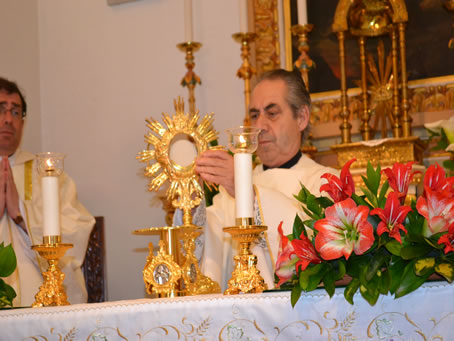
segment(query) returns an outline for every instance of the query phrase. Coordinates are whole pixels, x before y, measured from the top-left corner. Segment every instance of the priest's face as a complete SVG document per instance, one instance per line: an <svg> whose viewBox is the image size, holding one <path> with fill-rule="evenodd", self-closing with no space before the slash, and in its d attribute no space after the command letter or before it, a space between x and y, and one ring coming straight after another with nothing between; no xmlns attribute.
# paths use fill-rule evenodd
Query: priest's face
<svg viewBox="0 0 454 341"><path fill-rule="evenodd" d="M9 94L2 90L0 90L0 156L10 156L15 152L18 147L21 140L24 121L22 115L22 102L18 93Z"/></svg>
<svg viewBox="0 0 454 341"><path fill-rule="evenodd" d="M287 84L282 80L279 79L275 80L264 80L257 84L253 91L251 99L250 110L251 125L261 129L262 130L259 136L259 145L257 150L257 154L265 165L269 167L278 167L290 160L299 151L301 144L301 136L302 132L307 126L309 118L309 109L305 106L297 113L295 117L287 100Z"/></svg>

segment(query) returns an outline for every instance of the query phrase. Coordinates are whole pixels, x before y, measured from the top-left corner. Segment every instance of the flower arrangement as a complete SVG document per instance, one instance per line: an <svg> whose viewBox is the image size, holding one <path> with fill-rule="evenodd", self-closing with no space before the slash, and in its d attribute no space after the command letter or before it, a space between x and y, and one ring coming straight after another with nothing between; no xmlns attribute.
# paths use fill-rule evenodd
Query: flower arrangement
<svg viewBox="0 0 454 341"><path fill-rule="evenodd" d="M336 281L346 280L344 294L346 300L353 305L353 295L359 290L362 296L370 305L374 305L380 295L393 294L396 299L415 290L436 273L451 283L454 279L454 177L447 178L443 169L438 164L428 167L423 180L424 193L409 205L405 204L409 185L416 172L412 171L412 162L405 164L396 163L393 167L382 170L380 166L375 169L368 163L367 175L362 177L366 187L361 187L362 195L355 194L355 186L349 169L355 158L342 167L340 178L331 174L322 175L327 181L319 190L328 193L329 197L316 197L303 186L296 198L309 218L304 222L296 215L292 235L283 235L282 224L277 228L281 237L275 275L280 289L291 289L291 301L294 306L303 292L309 292L322 285L331 298L335 291ZM388 177L381 186L382 175Z"/></svg>
<svg viewBox="0 0 454 341"><path fill-rule="evenodd" d="M7 277L11 275L14 271L16 267L17 263L16 256L14 251L11 245L5 247L3 241L0 245L0 277ZM15 290L9 285L5 283L3 279L0 278L0 309L8 306L12 306L12 302L16 295Z"/></svg>

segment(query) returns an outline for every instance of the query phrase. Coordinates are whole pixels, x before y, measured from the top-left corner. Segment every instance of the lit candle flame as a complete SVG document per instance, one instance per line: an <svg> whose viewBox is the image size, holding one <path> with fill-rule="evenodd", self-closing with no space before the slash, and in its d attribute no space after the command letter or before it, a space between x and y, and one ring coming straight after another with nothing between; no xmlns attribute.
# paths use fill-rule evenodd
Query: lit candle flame
<svg viewBox="0 0 454 341"><path fill-rule="evenodd" d="M238 147L242 149L246 149L247 147L247 140L243 135L239 135L238 139L239 141L239 145Z"/></svg>
<svg viewBox="0 0 454 341"><path fill-rule="evenodd" d="M47 169L49 170L53 170L54 168L54 167L53 163L51 159L47 159L46 161L47 167L48 165Z"/></svg>

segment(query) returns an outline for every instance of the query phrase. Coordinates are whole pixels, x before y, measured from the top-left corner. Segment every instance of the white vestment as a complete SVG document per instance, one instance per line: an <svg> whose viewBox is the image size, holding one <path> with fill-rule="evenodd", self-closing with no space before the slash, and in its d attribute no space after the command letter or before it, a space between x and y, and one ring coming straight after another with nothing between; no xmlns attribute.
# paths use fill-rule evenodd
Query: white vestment
<svg viewBox="0 0 454 341"><path fill-rule="evenodd" d="M268 227L264 237L252 247L252 251L258 258L258 268L269 289L274 287L274 268L279 246L279 237L277 227L282 220L284 234L291 234L294 220L297 213L305 220L305 216L300 204L293 196L298 194L303 183L315 196L320 195L320 186L326 181L320 177L326 173L338 174L337 170L320 165L303 154L299 161L291 169L275 168L264 171L261 165L256 167L253 172L253 181L255 188L256 202L258 206L259 216L255 218ZM222 290L226 290L233 268L233 256L237 254L237 250L233 251L236 246L229 234L223 231L223 227L235 226L235 200L226 192L224 188L220 187L220 193L214 197L213 205L207 208L206 214L207 226L205 230L205 242L202 260L202 272L221 285Z"/></svg>
<svg viewBox="0 0 454 341"><path fill-rule="evenodd" d="M13 302L14 306L30 306L35 300L35 296L38 292L43 280L41 272L46 271L48 266L47 262L31 249L32 245L43 243L41 180L36 170L35 161L31 166L29 161L34 160L35 156L28 152L18 150L14 155L9 158L16 186L20 199L20 208L26 227L27 233L10 218L6 212L0 219L0 241L4 242L5 246L12 243L17 259L17 267L15 272L4 280L15 289L17 296ZM59 177L59 184L60 226L62 243L70 243L74 246L66 252L65 256L60 259L59 267L65 274L64 285L68 296L68 300L71 304L87 302L87 293L81 268L87 247L89 236L94 224L94 218L78 200L75 183L64 171ZM28 174L31 170L31 180Z"/></svg>

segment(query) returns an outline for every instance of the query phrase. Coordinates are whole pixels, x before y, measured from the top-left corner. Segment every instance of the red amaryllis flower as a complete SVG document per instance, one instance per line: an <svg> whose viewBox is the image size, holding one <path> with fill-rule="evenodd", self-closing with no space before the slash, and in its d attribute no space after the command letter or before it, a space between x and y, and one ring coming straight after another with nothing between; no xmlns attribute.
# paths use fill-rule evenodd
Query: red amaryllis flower
<svg viewBox="0 0 454 341"><path fill-rule="evenodd" d="M295 250L296 255L298 256L299 260L296 264L296 270L301 269L299 270L304 271L310 263L318 264L322 260L319 258L313 245L303 232L302 232L299 239L293 239L291 243Z"/></svg>
<svg viewBox="0 0 454 341"><path fill-rule="evenodd" d="M327 260L337 259L344 256L347 260L353 251L358 255L362 254L368 250L374 243L374 234L372 225L367 220L369 208L365 206L357 206L351 198L349 198L325 209L325 218L318 221L314 224L315 229L319 231L315 239L315 246L321 257Z"/></svg>
<svg viewBox="0 0 454 341"><path fill-rule="evenodd" d="M402 223L407 215L411 211L411 207L407 206L401 206L399 200L399 194L395 192L392 192L388 195L384 210L383 208L377 208L373 209L370 213L372 215L378 215L382 221L378 224L377 230L378 236L386 232L393 238L402 243L401 239L400 230L406 233L408 233Z"/></svg>
<svg viewBox="0 0 454 341"><path fill-rule="evenodd" d="M454 177L446 178L444 168L440 167L438 163L434 164L436 165L431 165L427 170L424 177L424 187L428 187L435 191L448 191L452 193L454 192Z"/></svg>
<svg viewBox="0 0 454 341"><path fill-rule="evenodd" d="M302 233L299 240L294 238L290 243L288 237L283 234L282 226L283 222L281 222L278 227L278 231L280 236L280 242L278 256L275 273L279 278L278 287L290 279L298 268L300 267L302 272L311 263L320 263L321 259L317 255L314 247L308 238Z"/></svg>
<svg viewBox="0 0 454 341"><path fill-rule="evenodd" d="M355 191L354 183L349 169L352 163L357 160L354 158L346 163L341 170L340 179L336 176L332 174L328 173L323 174L320 178L324 178L329 182L320 187L320 192L324 191L328 193L331 198L336 202L338 202L350 198Z"/></svg>
<svg viewBox="0 0 454 341"><path fill-rule="evenodd" d="M438 244L443 244L446 246L445 247L444 251L446 255L449 251L450 252L454 251L453 242L454 244L454 224L451 224L448 229L448 233L440 237L438 241Z"/></svg>
<svg viewBox="0 0 454 341"><path fill-rule="evenodd" d="M434 191L429 187L425 187L426 198L422 197L419 198L416 205L417 211L426 218L423 227L423 236L429 237L435 234L448 231L449 227L454 223L454 197L448 192Z"/></svg>
<svg viewBox="0 0 454 341"><path fill-rule="evenodd" d="M407 194L410 183L413 177L418 171L412 172L412 166L415 162L408 162L407 164L395 163L392 168L393 169L387 168L381 171L386 174L387 178L388 176L388 181L390 186L395 192L399 193L400 199L402 204L403 203Z"/></svg>

